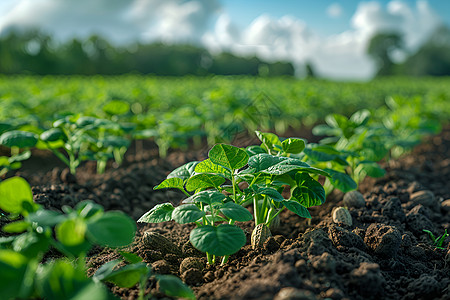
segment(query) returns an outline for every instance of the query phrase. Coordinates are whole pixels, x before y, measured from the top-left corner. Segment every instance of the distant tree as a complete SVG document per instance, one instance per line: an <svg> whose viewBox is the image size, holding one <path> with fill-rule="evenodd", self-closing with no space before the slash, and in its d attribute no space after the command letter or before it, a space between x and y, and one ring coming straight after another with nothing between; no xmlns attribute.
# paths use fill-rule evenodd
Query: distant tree
<svg viewBox="0 0 450 300"><path fill-rule="evenodd" d="M367 48L367 52L376 62L378 66L378 70L376 76L380 76L393 75L395 68L395 64L392 60L391 56L393 51L403 49L403 41L401 35L397 33L378 33L372 37Z"/></svg>
<svg viewBox="0 0 450 300"><path fill-rule="evenodd" d="M308 63L307 61L305 65L306 77L309 78L316 78L315 72L312 64L309 60Z"/></svg>
<svg viewBox="0 0 450 300"><path fill-rule="evenodd" d="M441 27L434 32L426 43L414 54L409 57L402 65L402 70L406 75L419 76L450 76L450 29L446 27Z"/></svg>

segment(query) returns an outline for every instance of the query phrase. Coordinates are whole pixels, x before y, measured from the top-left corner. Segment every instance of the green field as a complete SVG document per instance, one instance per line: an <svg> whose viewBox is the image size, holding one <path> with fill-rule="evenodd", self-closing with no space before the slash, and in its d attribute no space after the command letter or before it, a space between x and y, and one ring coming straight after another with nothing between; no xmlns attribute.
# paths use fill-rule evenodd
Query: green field
<svg viewBox="0 0 450 300"><path fill-rule="evenodd" d="M374 109L383 105L387 96L400 96L404 98L420 97L426 109L444 116L449 113L450 85L450 78L391 78L379 79L368 82L337 82L317 80L299 80L291 78L223 77L191 77L173 78L128 75L111 77L97 76L92 77L72 76L62 77L0 76L0 119L37 117L45 123L59 115L67 113L81 113L100 117L105 115L102 106L112 100L121 100L130 104L131 109L123 119L154 123L163 118L175 118L174 114L181 117L191 113L197 115L203 121L209 119L226 119L229 113L236 113L249 106L268 106L274 109L273 116L279 113L280 121L289 120L291 126L297 126L301 123L309 124L314 123L330 113L350 114L361 108Z"/></svg>

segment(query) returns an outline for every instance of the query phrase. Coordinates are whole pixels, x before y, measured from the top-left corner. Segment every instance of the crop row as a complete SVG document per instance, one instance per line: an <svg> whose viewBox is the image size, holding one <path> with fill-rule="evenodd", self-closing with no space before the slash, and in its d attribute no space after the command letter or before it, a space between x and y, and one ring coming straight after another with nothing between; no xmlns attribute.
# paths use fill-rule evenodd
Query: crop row
<svg viewBox="0 0 450 300"><path fill-rule="evenodd" d="M313 133L326 137L316 144L297 138L281 138L271 132L255 131L262 144L241 148L222 143L213 145L206 160L190 162L174 170L157 188L177 188L187 195L181 205L174 208L170 203L161 203L140 218L139 222L161 222L173 220L181 224L192 223L196 225L189 238L195 248L206 253L208 263L226 263L230 255L238 251L246 242L245 233L234 223L254 220L256 226L251 238L253 247L258 248L270 234L270 227L278 225L281 210L287 209L304 218L310 218L309 207L323 204L328 193L335 188L345 192L353 191L365 176L381 177L384 173L377 162L399 156L421 141L424 136L438 132L448 113L446 87L437 88L426 95L383 97L382 102L366 104L349 96L348 106L342 105L344 88L335 83L309 82L318 89L305 103L299 98L286 101L287 84L301 84L297 81L271 81L281 85L278 100L274 101L267 87L257 94L254 85L261 79L244 79L240 82L219 78L210 80L209 85L216 80L225 85L206 91L206 98L184 94L172 96L184 88L173 90L170 98L138 102L119 95L105 97L101 111L94 111L98 85L93 85L92 101L71 102L81 107L54 114L43 114L30 118L25 111L39 112L38 106L28 107L29 101L18 98L23 110L17 119L4 120L0 125L0 144L10 149L10 155L0 158L2 173L20 167L20 162L30 156L32 147L50 150L67 165L73 173L84 160L97 160L98 172L103 172L107 159L114 159L119 165L132 139L153 136L163 153L178 140L204 134L212 145L226 133L223 129L238 125L243 127L228 131L263 129L277 129L281 132L289 126L296 127L309 122L318 123L323 118L325 122L314 127ZM12 236L0 238L0 287L5 298L79 298L95 294L97 300L110 297L101 282L110 282L123 287L131 287L139 283L141 300L149 281L158 282L159 290L170 296L194 298L192 291L175 277L157 275L135 254L119 250L122 258L101 266L93 277L87 278L85 254L95 245L121 248L134 240L136 223L121 212L105 212L101 206L91 202L81 202L75 208L63 207L62 213L46 210L32 201L31 188L22 178L12 178L0 182L0 208L7 224L1 229ZM319 87L333 86L338 95L334 100L312 101L320 92ZM56 249L65 257L41 263L49 249ZM164 243L164 237L149 233L143 238L150 243ZM353 113L352 107L369 106ZM52 96L48 103L60 103ZM345 218L346 210L342 209L339 217ZM253 206L252 215L246 206ZM41 78L53 82L55 78Z"/></svg>

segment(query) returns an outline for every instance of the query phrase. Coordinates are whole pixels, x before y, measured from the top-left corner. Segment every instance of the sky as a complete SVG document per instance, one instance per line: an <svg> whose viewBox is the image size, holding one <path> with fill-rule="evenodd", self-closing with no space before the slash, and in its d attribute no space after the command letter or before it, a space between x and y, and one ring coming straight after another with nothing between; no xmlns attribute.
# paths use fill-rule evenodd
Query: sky
<svg viewBox="0 0 450 300"><path fill-rule="evenodd" d="M76 37L83 38L99 33L115 44L124 45L138 41L143 42L161 41L167 43L192 43L203 46L213 52L230 51L237 55L255 55L269 61L283 60L292 62L300 75L306 62L310 62L319 76L335 79L370 79L377 68L365 52L371 37L379 31L402 33L408 53L414 52L423 44L434 30L443 24L450 26L450 0L387 0L367 1L347 0L343 1L323 0L317 1L295 0L244 0L37 0L0 0L0 35L5 34L12 28L26 29L38 28L62 41ZM394 53L395 57L401 61L403 53Z"/></svg>

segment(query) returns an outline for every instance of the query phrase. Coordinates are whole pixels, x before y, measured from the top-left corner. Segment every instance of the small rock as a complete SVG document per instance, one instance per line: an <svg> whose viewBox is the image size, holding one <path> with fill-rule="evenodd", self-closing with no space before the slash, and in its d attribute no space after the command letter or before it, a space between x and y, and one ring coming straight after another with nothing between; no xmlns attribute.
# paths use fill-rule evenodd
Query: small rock
<svg viewBox="0 0 450 300"><path fill-rule="evenodd" d="M341 224L348 226L352 226L352 218L349 212L346 208L342 207L336 207L338 208L334 208L332 212L332 218L334 223Z"/></svg>
<svg viewBox="0 0 450 300"><path fill-rule="evenodd" d="M406 220L406 228L411 231L414 235L419 236L423 234L423 229L429 230L433 232L435 231L435 228L433 223L430 219L425 216L421 214L408 214Z"/></svg>
<svg viewBox="0 0 450 300"><path fill-rule="evenodd" d="M420 214L426 216L424 217L430 218L431 214L431 210L430 209L426 207L421 204L415 206L406 214L409 215Z"/></svg>
<svg viewBox="0 0 450 300"><path fill-rule="evenodd" d="M162 274L170 274L171 272L170 264L165 260L158 260L152 263L152 269L155 273Z"/></svg>
<svg viewBox="0 0 450 300"><path fill-rule="evenodd" d="M422 190L424 191L420 191L413 193L410 197L410 202L414 205L422 204L423 205L430 208L435 210L438 204L436 198L432 192L428 190Z"/></svg>
<svg viewBox="0 0 450 300"><path fill-rule="evenodd" d="M448 200L444 200L441 204L441 208L444 212L449 213L450 211L450 199L446 199Z"/></svg>
<svg viewBox="0 0 450 300"><path fill-rule="evenodd" d="M182 273L181 278L186 284L190 285L194 285L201 284L203 281L203 276L201 271L197 269L191 268Z"/></svg>
<svg viewBox="0 0 450 300"><path fill-rule="evenodd" d="M344 196L343 201L344 205L347 207L361 208L365 206L365 200L362 194L358 191L354 190L354 191L347 192Z"/></svg>
<svg viewBox="0 0 450 300"><path fill-rule="evenodd" d="M180 274L184 273L187 270L191 268L197 269L201 271L203 268L204 267L202 262L199 258L193 257L187 257L181 262L179 270L180 270Z"/></svg>
<svg viewBox="0 0 450 300"><path fill-rule="evenodd" d="M411 194L412 194L419 191L424 190L424 188L419 182L415 181L413 182L408 186L407 191Z"/></svg>
<svg viewBox="0 0 450 300"><path fill-rule="evenodd" d="M400 247L402 240L399 230L392 226L381 224L375 223L370 225L366 231L364 241L369 248L374 251L375 254L386 257L391 257L395 256L397 252Z"/></svg>
<svg viewBox="0 0 450 300"><path fill-rule="evenodd" d="M181 255L181 250L173 243L168 239L162 235L156 232L152 231L146 231L143 236L142 240L144 245L150 249L156 250L160 251L164 253L170 253L178 255Z"/></svg>
<svg viewBox="0 0 450 300"><path fill-rule="evenodd" d="M316 299L312 292L311 292L307 290L302 290L292 287L284 287L275 295L274 300L312 300Z"/></svg>
<svg viewBox="0 0 450 300"><path fill-rule="evenodd" d="M331 288L327 290L324 295L325 297L323 298L328 298L334 300L339 300L345 297L344 292L343 294L342 290L335 288Z"/></svg>

